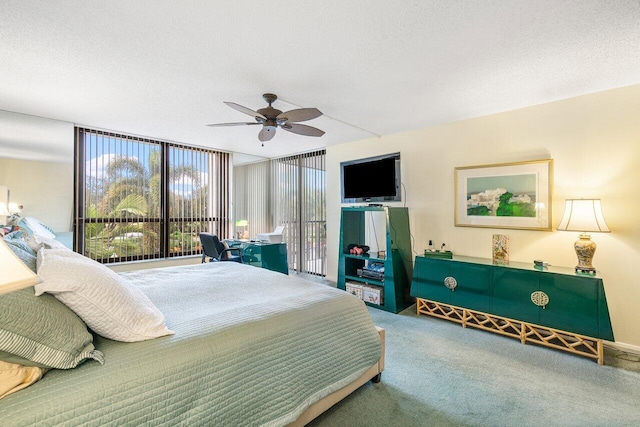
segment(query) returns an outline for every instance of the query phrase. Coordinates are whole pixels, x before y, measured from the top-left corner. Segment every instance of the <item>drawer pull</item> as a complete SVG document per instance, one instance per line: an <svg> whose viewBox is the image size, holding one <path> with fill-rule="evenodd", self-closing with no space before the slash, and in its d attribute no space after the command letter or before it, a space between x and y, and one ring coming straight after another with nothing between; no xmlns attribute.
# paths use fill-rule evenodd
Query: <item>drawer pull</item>
<svg viewBox="0 0 640 427"><path fill-rule="evenodd" d="M457 286L457 280L453 277L449 276L444 279L444 286L453 291Z"/></svg>
<svg viewBox="0 0 640 427"><path fill-rule="evenodd" d="M547 294L541 291L534 291L531 295L531 301L536 305L543 308L544 309L549 302L549 298Z"/></svg>

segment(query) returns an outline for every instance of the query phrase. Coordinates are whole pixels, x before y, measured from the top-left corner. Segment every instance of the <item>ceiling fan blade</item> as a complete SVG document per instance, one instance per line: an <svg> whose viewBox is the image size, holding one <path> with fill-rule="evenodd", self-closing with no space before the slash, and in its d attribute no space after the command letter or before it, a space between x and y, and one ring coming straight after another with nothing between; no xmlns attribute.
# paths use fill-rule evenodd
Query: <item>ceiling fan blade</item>
<svg viewBox="0 0 640 427"><path fill-rule="evenodd" d="M232 102L225 102L227 101L223 102L230 107L236 109L236 110L251 116L257 119L267 120L267 118L261 114L248 108Z"/></svg>
<svg viewBox="0 0 640 427"><path fill-rule="evenodd" d="M323 114L316 108L302 108L300 109L296 109L284 112L278 115L276 119L291 122L298 122L310 120L315 119Z"/></svg>
<svg viewBox="0 0 640 427"><path fill-rule="evenodd" d="M216 127L232 126L249 125L257 125L262 123L254 122L239 122L237 123L224 123L212 124L208 124L205 126Z"/></svg>
<svg viewBox="0 0 640 427"><path fill-rule="evenodd" d="M274 126L264 126L262 130L260 132L258 136L260 141L264 142L267 141L271 140L275 135L276 131L276 127Z"/></svg>
<svg viewBox="0 0 640 427"><path fill-rule="evenodd" d="M302 135L318 137L322 136L325 132L317 128L305 125L293 123L286 123L280 126L290 132Z"/></svg>

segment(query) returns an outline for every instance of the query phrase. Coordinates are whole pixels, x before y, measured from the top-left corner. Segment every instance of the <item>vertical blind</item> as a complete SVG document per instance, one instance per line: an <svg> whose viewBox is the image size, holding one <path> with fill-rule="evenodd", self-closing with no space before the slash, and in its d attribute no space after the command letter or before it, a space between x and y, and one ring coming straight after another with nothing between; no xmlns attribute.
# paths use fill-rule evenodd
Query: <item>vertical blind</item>
<svg viewBox="0 0 640 427"><path fill-rule="evenodd" d="M234 225L234 234L236 238L244 237L253 239L260 233L272 231L273 226L271 211L270 164L268 160L261 162L235 166L233 173L234 196L233 200L234 208L234 217L236 224L240 221L247 221L247 225Z"/></svg>
<svg viewBox="0 0 640 427"><path fill-rule="evenodd" d="M287 244L289 265L291 269L301 272L326 276L326 197L325 193L326 181L325 150L271 160L271 187L274 225L281 225L285 227L284 237Z"/></svg>
<svg viewBox="0 0 640 427"><path fill-rule="evenodd" d="M126 135L77 127L75 137L75 215L74 228L77 251L101 262L114 262L187 255L200 253L199 232L204 231L216 233L222 238L227 237L229 226L229 154Z"/></svg>

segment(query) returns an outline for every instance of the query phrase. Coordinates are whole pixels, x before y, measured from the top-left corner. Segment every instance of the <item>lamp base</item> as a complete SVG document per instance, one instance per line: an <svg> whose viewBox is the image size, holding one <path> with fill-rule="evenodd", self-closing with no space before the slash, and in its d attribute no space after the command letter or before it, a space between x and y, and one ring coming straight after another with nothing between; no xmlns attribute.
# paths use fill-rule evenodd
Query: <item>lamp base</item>
<svg viewBox="0 0 640 427"><path fill-rule="evenodd" d="M581 234L578 241L574 242L574 247L579 262L575 269L576 272L592 274L596 274L596 270L591 263L596 250L596 243L590 240L590 234Z"/></svg>
<svg viewBox="0 0 640 427"><path fill-rule="evenodd" d="M578 273L594 275L598 274L597 273L595 268L591 269L587 269L577 266L575 268L575 272Z"/></svg>

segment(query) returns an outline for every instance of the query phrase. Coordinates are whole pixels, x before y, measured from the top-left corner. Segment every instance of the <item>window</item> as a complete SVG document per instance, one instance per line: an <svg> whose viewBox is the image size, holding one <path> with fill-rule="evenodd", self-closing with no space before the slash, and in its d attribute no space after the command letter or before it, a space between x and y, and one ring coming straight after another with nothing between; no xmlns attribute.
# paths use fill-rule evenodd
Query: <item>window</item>
<svg viewBox="0 0 640 427"><path fill-rule="evenodd" d="M199 232L212 232L225 239L229 228L228 208L229 204L229 154L225 153L136 137L77 127L76 132L75 220L74 224L76 251L101 262L113 262L181 256L201 253Z"/></svg>

